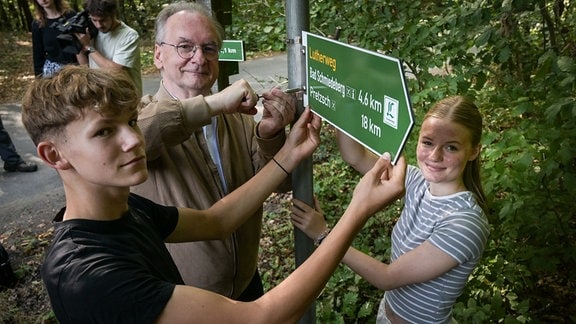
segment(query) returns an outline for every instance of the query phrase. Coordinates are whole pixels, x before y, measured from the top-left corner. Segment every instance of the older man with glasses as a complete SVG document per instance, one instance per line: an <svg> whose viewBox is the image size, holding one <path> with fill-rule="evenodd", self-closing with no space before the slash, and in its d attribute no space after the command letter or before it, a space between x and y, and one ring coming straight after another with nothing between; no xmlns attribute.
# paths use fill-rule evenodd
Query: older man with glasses
<svg viewBox="0 0 576 324"><path fill-rule="evenodd" d="M197 3L179 2L168 5L160 12L156 21L156 40L154 62L163 77L155 96L144 96L138 123L145 137L149 176L147 181L131 190L158 203L200 209L206 209L254 176L282 146L286 138L285 127L295 119L296 98L276 88L262 94L264 110L260 121L256 123L251 115L256 113L255 105L260 98L245 80L240 80L216 94L210 93L219 73L218 55L224 36L223 28L213 17L208 9ZM237 300L248 301L256 299L264 293L257 266L262 219L262 207L234 233L219 240L180 244L171 244L167 246L186 284L204 288ZM281 189L289 189L289 183L285 183Z"/></svg>

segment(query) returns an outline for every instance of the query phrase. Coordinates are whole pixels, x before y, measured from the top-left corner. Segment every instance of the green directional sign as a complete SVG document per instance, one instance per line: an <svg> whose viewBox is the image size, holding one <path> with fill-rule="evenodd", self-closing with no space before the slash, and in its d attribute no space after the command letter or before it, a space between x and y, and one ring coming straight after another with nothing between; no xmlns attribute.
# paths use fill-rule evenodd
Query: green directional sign
<svg viewBox="0 0 576 324"><path fill-rule="evenodd" d="M245 54L243 41L239 40L224 40L222 47L219 54L219 61L245 61Z"/></svg>
<svg viewBox="0 0 576 324"><path fill-rule="evenodd" d="M350 136L378 155L388 152L392 154L394 163L396 163L414 125L414 120L411 103L406 85L403 66L401 60L308 33L303 32L303 42L306 49L307 88L304 104L309 105L314 112L343 132Z"/></svg>

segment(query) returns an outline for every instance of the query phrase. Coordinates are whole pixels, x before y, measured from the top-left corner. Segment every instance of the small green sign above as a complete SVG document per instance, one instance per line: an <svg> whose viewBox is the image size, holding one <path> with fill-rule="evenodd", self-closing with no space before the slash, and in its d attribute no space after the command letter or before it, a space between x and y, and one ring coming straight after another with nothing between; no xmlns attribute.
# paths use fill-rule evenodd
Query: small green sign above
<svg viewBox="0 0 576 324"><path fill-rule="evenodd" d="M303 42L306 47L306 59L307 89L304 104L310 106L312 110L337 128L353 138L378 155L388 152L393 155L393 164L397 161L414 125L413 113L404 75L404 71L400 60L309 33L303 32Z"/></svg>
<svg viewBox="0 0 576 324"><path fill-rule="evenodd" d="M245 61L245 54L244 50L243 41L239 40L224 40L222 47L219 54L219 61Z"/></svg>

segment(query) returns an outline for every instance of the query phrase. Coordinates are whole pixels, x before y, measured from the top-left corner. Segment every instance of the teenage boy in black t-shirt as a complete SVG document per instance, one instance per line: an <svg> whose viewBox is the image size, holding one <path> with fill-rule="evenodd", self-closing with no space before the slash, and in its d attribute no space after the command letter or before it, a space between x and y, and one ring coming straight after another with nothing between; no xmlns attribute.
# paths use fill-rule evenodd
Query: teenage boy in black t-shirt
<svg viewBox="0 0 576 324"><path fill-rule="evenodd" d="M63 182L66 196L66 208L59 213L55 221L55 237L42 268L42 275L56 316L61 323L277 323L296 322L319 293L357 233L370 215L394 200L403 192L405 161L401 159L397 166L392 167L389 158L381 158L359 183L349 206L339 222L317 250L283 282L253 302L238 302L208 291L185 285L163 243L218 239L229 234L251 215L302 159L310 155L319 144L320 119L307 109L292 128L285 144L270 163L248 182L205 211L161 206L130 192L130 186L140 183L147 178L146 160L142 135L137 125L139 99L130 80L125 75L115 72L68 66L52 78L35 80L24 97L22 117L25 126L37 147L37 153L47 165L57 170ZM207 122L212 114L231 113L229 107L239 107L236 112L254 114L257 97L247 84L206 98Z"/></svg>

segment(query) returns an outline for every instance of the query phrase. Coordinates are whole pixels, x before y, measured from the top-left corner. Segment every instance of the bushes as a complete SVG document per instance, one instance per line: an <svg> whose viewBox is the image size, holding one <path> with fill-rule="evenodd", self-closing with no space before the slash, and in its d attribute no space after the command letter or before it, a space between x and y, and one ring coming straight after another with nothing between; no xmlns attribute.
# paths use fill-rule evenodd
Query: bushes
<svg viewBox="0 0 576 324"><path fill-rule="evenodd" d="M313 33L324 35L332 34L337 26L345 26L339 40L403 59L416 78L408 82L413 104L418 121L432 103L448 95L465 94L474 97L485 117L485 135L483 142L484 185L491 202L491 236L482 262L474 272L454 311L457 320L475 323L488 322L575 321L576 307L567 301L576 299L575 256L576 217L573 199L576 193L576 140L575 136L576 94L576 9L574 4L560 0L492 1L455 0L449 1L321 1L312 1L310 9L310 28ZM318 322L363 322L373 320L380 295L343 267L332 278L317 304ZM285 32L282 2L262 2L236 1L234 5L234 38L250 39L248 47L254 50L282 49ZM315 163L315 190L324 208L338 215L349 200L349 190L357 181L356 175L339 159L337 151L332 147L320 153L325 158ZM388 232L398 212L388 212L374 219L356 241L355 246L385 258ZM407 154L414 151L409 142ZM262 22L263 26L255 27L255 22ZM378 239L380 247L373 247Z"/></svg>

